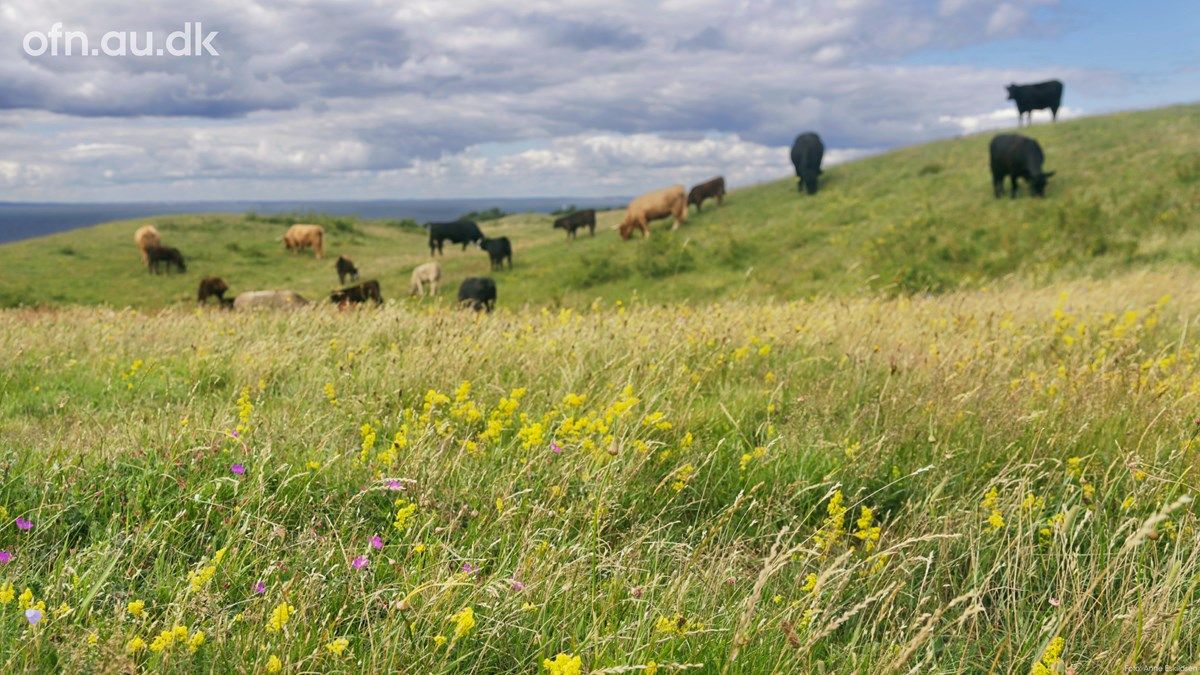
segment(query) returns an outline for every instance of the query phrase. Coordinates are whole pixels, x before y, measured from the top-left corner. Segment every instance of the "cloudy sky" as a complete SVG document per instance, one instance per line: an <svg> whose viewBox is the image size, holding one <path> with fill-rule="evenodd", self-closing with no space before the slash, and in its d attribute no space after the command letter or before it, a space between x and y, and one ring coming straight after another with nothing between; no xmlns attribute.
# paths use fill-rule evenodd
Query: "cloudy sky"
<svg viewBox="0 0 1200 675"><path fill-rule="evenodd" d="M1200 100L1200 19L1193 0L1130 3L1126 0L512 0L225 0L191 1L0 0L0 201L68 201L625 195L670 182L690 183L721 172L735 185L787 175L787 147L798 131L818 130L835 161L926 140L1015 124L1016 113L1005 99L1003 84L1057 77L1065 81L1068 116ZM87 33L93 47L107 31L153 31L157 45L186 21L201 22L219 56L32 56L23 47L30 31L48 32L55 23Z"/></svg>

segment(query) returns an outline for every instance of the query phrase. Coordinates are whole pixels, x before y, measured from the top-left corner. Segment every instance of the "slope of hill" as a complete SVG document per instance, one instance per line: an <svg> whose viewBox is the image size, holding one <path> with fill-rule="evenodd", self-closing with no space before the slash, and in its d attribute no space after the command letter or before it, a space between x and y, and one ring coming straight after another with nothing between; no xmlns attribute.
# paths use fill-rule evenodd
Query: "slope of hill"
<svg viewBox="0 0 1200 675"><path fill-rule="evenodd" d="M785 299L824 293L940 291L981 285L1013 273L1038 282L1145 267L1200 263L1200 104L1042 125L1022 132L1037 138L1047 153L1047 168L1057 171L1045 199L993 199L986 162L989 133L913 147L828 169L820 195L801 197L790 179L734 190L723 209L708 208L675 233L660 222L647 242L622 242L612 230L621 213L602 213L598 236L570 242L541 215L519 215L484 224L489 236L507 235L514 241L516 270L496 274L503 305L537 304L583 306L597 299L640 297L657 301L696 301L741 297ZM0 305L94 303L147 308L189 300L201 275L225 277L235 291L287 287L317 298L336 285L332 258L342 252L354 258L366 276L380 279L386 298L403 298L412 266L429 259L423 231L347 219L322 219L329 234L328 261L286 254L279 242L285 223L226 214L126 221L0 246ZM190 260L188 275L152 278L140 266L131 233L146 222L157 224L166 242L182 249ZM443 262L450 292L462 277L489 273L486 256L476 249L448 249Z"/></svg>

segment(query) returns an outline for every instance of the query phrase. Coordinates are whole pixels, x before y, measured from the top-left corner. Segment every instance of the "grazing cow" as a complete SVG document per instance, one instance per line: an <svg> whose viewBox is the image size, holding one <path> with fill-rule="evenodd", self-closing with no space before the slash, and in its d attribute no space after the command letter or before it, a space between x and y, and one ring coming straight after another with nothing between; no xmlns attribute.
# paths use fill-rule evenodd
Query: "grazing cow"
<svg viewBox="0 0 1200 675"><path fill-rule="evenodd" d="M441 255L444 241L448 240L452 243L461 244L464 251L469 243L477 243L485 238L475 221L456 221L454 222L427 223L425 227L429 230L429 244L431 256L436 252Z"/></svg>
<svg viewBox="0 0 1200 675"><path fill-rule="evenodd" d="M167 273L169 273L173 265L180 273L186 273L186 265L183 257L180 251L176 248L160 246L151 246L146 249L148 271L155 274L161 273L161 265L165 264Z"/></svg>
<svg viewBox="0 0 1200 675"><path fill-rule="evenodd" d="M359 277L358 271L352 260L344 255L340 255L336 262L336 269L340 285L345 285L345 280L347 276L353 281L357 281Z"/></svg>
<svg viewBox="0 0 1200 675"><path fill-rule="evenodd" d="M357 285L334 291L330 295L330 301L342 307L351 304L360 304L370 300L381 305L383 301L378 280L368 280Z"/></svg>
<svg viewBox="0 0 1200 675"><path fill-rule="evenodd" d="M492 270L503 269L504 260L507 259L509 269L512 270L512 249L510 241L506 236L493 239L484 238L480 243L480 247L489 254Z"/></svg>
<svg viewBox="0 0 1200 675"><path fill-rule="evenodd" d="M435 262L429 262L417 266L412 273L410 283L410 295L418 295L425 296L425 284L429 284L430 290L429 296L433 296L437 294L442 275L442 271L440 265Z"/></svg>
<svg viewBox="0 0 1200 675"><path fill-rule="evenodd" d="M1011 196L1015 199L1017 191L1017 178L1024 178L1029 185L1032 196L1043 197L1047 180L1056 173L1043 171L1044 154L1040 146L1035 140L1016 134L1000 134L993 138L989 147L991 168L995 197L1000 198L1002 193L1004 177L1011 177Z"/></svg>
<svg viewBox="0 0 1200 675"><path fill-rule="evenodd" d="M160 235L156 228L152 225L146 225L137 229L134 236L135 243L139 250L144 264L148 264L147 249L152 246L161 246L161 240Z"/></svg>
<svg viewBox="0 0 1200 675"><path fill-rule="evenodd" d="M718 176L693 187L688 194L687 201L689 207L696 204L698 213L701 210L703 201L710 198L716 198L718 206L722 205L725 194L725 181L723 177Z"/></svg>
<svg viewBox="0 0 1200 675"><path fill-rule="evenodd" d="M1028 116L1028 125L1032 126L1032 114L1033 110L1050 109L1052 114L1052 121L1056 121L1058 111L1061 105L1062 96L1064 87L1062 82L1057 79L1033 84L1019 85L1014 83L1007 86L1008 100L1014 100L1018 110L1018 127L1022 126L1022 119Z"/></svg>
<svg viewBox="0 0 1200 675"><path fill-rule="evenodd" d="M308 304L307 300L295 292L288 290L269 290L265 291L251 291L238 294L233 301L233 308L240 311L258 309L290 309Z"/></svg>
<svg viewBox="0 0 1200 675"><path fill-rule="evenodd" d="M469 307L477 311L485 310L490 313L494 308L497 296L496 284L490 277L469 277L461 283L458 293L458 301L461 305Z"/></svg>
<svg viewBox="0 0 1200 675"><path fill-rule="evenodd" d="M620 237L628 241L634 229L640 229L644 238L649 235L648 225L651 221L669 216L674 218L672 229L677 229L687 218L688 208L683 186L675 185L668 188L646 193L636 198L629 204L625 218L619 227Z"/></svg>
<svg viewBox="0 0 1200 675"><path fill-rule="evenodd" d="M219 303L224 304L225 300L224 293L229 290L228 285L219 277L205 277L199 282L198 297L198 303L205 303L209 297L213 297L217 298Z"/></svg>
<svg viewBox="0 0 1200 675"><path fill-rule="evenodd" d="M576 230L584 227L588 228L591 236L595 235L596 221L594 208L585 210L577 211L554 220L553 229L565 229L569 238L573 240L576 236Z"/></svg>
<svg viewBox="0 0 1200 675"><path fill-rule="evenodd" d="M324 232L322 226L309 224L293 224L282 237L287 251L298 252L305 248L312 248L315 258L319 259L323 258L324 250Z"/></svg>
<svg viewBox="0 0 1200 675"><path fill-rule="evenodd" d="M824 146L819 136L811 131L798 135L792 146L790 155L798 180L798 189L803 189L810 195L816 194L818 190L818 176L823 172L821 167L824 151Z"/></svg>

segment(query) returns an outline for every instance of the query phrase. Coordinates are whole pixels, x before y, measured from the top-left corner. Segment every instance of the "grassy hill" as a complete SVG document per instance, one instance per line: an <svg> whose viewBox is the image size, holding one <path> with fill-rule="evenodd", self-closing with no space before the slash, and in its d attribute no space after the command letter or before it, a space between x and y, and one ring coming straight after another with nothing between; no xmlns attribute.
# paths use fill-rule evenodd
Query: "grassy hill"
<svg viewBox="0 0 1200 675"><path fill-rule="evenodd" d="M648 242L622 242L612 230L621 213L602 213L597 237L570 242L541 215L511 216L482 225L490 236L508 235L515 243L515 270L496 274L502 305L589 305L593 300L641 297L656 301L707 301L720 298L787 299L823 294L938 292L980 286L1012 274L1038 283L1146 268L1200 264L1200 105L1190 105L1036 126L1024 132L1038 139L1047 154L1047 169L1057 170L1044 199L993 200L986 160L989 133L909 148L828 169L821 194L810 198L798 194L791 179L734 190L723 209L709 208L672 234L660 222ZM230 214L150 218L121 222L0 246L0 305L77 303L148 308L189 301L201 276L219 274L237 291L287 287L317 299L336 285L332 259L341 252L354 258L366 277L380 279L385 297L403 301L411 268L428 259L425 232L373 222L305 216L327 225L329 260L287 254L278 241L287 223ZM153 278L142 269L131 235L143 222L156 224L168 244L181 248L190 261L188 275ZM448 249L443 261L451 294L463 277L489 273L486 255L477 249Z"/></svg>

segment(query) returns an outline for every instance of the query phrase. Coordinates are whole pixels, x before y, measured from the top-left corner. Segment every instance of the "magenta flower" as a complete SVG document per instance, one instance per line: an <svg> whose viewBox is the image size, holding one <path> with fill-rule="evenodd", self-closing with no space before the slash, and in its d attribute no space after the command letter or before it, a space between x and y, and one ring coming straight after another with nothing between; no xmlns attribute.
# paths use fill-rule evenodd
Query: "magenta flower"
<svg viewBox="0 0 1200 675"><path fill-rule="evenodd" d="M515 592L520 592L525 590L526 586L524 583L514 578L511 582L511 589Z"/></svg>
<svg viewBox="0 0 1200 675"><path fill-rule="evenodd" d="M8 564L12 561L13 556L9 551L5 550L0 550L0 564Z"/></svg>
<svg viewBox="0 0 1200 675"><path fill-rule="evenodd" d="M266 586L264 581L258 580L254 585L253 589L256 594L263 594L266 590Z"/></svg>
<svg viewBox="0 0 1200 675"><path fill-rule="evenodd" d="M351 563L352 567L357 570L361 570L367 566L369 562L366 556L360 555L353 559Z"/></svg>
<svg viewBox="0 0 1200 675"><path fill-rule="evenodd" d="M398 480L393 479L388 481L387 481L386 485L389 489L394 490L403 490L404 488L402 483Z"/></svg>
<svg viewBox="0 0 1200 675"><path fill-rule="evenodd" d="M555 442L552 441L550 448L554 454L562 454L563 448Z"/></svg>
<svg viewBox="0 0 1200 675"><path fill-rule="evenodd" d="M380 551L383 547L383 540L379 535L375 535L370 539L370 543L373 548Z"/></svg>
<svg viewBox="0 0 1200 675"><path fill-rule="evenodd" d="M230 436L233 438L238 438L240 434L237 430L232 430L234 431L230 432Z"/></svg>
<svg viewBox="0 0 1200 675"><path fill-rule="evenodd" d="M43 612L35 608L30 608L25 611L25 616L30 625L36 625L43 619Z"/></svg>
<svg viewBox="0 0 1200 675"><path fill-rule="evenodd" d="M478 567L469 562L464 562L462 566L460 571L465 574L473 574L478 571Z"/></svg>
<svg viewBox="0 0 1200 675"><path fill-rule="evenodd" d="M245 474L246 469L244 465L240 463L236 463L230 466L230 471L233 473L240 476Z"/></svg>
<svg viewBox="0 0 1200 675"><path fill-rule="evenodd" d="M33 529L33 523L25 518L19 517L15 519L15 523L18 529L27 531Z"/></svg>

